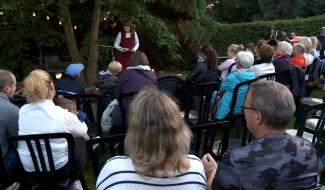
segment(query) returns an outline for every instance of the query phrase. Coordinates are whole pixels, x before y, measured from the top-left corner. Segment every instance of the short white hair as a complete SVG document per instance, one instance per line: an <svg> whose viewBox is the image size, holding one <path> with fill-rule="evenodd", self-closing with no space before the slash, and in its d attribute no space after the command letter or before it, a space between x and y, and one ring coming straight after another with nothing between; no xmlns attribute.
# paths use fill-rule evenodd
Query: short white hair
<svg viewBox="0 0 325 190"><path fill-rule="evenodd" d="M278 42L277 46L277 50L278 50L288 55L291 55L292 51L293 48L291 44L285 41L281 41L279 42Z"/></svg>
<svg viewBox="0 0 325 190"><path fill-rule="evenodd" d="M252 53L251 52L241 51L236 54L236 58L239 63L243 68L247 69L249 68L253 65L254 61L254 57Z"/></svg>

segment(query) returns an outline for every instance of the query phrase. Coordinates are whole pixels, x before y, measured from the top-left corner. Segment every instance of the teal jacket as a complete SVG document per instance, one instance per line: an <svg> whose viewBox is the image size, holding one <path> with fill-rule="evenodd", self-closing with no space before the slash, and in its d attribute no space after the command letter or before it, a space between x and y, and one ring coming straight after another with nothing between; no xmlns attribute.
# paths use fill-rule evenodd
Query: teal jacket
<svg viewBox="0 0 325 190"><path fill-rule="evenodd" d="M222 119L226 117L230 110L230 107L232 99L233 91L236 85L244 81L250 80L255 78L255 72L249 69L240 69L238 70L228 74L225 81L221 83L220 91L225 93L224 94L219 102L217 110L215 117L217 119ZM241 106L243 105L244 101L248 88L248 86L243 86L239 88L237 99L234 111L234 113L239 113L241 110Z"/></svg>

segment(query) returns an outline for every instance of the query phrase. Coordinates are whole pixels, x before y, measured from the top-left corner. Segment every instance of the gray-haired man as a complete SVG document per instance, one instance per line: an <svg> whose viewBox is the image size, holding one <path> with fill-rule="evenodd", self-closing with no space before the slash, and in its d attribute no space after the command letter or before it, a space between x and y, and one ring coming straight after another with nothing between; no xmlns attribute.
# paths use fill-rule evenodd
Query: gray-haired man
<svg viewBox="0 0 325 190"><path fill-rule="evenodd" d="M217 165L210 155L205 155L202 159L205 169L208 174L208 188L217 189L312 189L316 187L318 174L318 160L312 143L306 140L291 135L286 133L286 128L295 110L295 105L293 97L288 88L279 83L271 81L258 81L251 85L245 100L243 107L247 124L249 130L255 138L254 140L244 147L235 149L228 153L222 161Z"/></svg>

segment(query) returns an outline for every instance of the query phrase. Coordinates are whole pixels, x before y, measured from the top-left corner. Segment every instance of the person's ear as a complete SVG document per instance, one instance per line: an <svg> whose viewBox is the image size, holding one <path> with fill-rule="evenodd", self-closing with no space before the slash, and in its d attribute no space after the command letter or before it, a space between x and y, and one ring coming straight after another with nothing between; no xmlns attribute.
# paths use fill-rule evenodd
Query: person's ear
<svg viewBox="0 0 325 190"><path fill-rule="evenodd" d="M264 121L262 120L264 120L262 115L260 111L256 111L256 123L257 125L261 125Z"/></svg>

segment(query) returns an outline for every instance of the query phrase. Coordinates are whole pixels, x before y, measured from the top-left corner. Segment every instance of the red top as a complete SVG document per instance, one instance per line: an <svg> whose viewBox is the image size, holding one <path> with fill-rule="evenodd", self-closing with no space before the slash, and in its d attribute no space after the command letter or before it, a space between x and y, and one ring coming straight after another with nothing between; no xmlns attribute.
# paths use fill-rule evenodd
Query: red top
<svg viewBox="0 0 325 190"><path fill-rule="evenodd" d="M299 55L291 57L291 64L297 66L301 68L304 68L306 65L306 61L304 56L302 55Z"/></svg>

